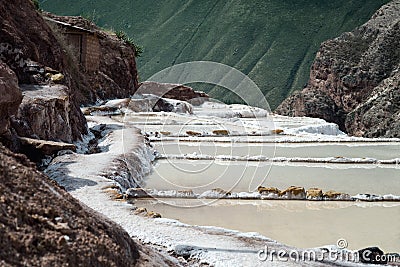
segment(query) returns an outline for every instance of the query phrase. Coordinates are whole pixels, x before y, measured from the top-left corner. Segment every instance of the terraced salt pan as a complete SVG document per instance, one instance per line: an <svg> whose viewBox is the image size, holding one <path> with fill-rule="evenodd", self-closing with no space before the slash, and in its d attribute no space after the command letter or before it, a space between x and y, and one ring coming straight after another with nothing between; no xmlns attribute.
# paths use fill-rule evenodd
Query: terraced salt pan
<svg viewBox="0 0 400 267"><path fill-rule="evenodd" d="M136 200L134 204L160 213L165 217L172 218L188 224L205 226L210 225L224 227L228 225L232 229L246 232L254 231L283 243L304 248L321 246L333 243L340 238L344 238L348 241L350 249L358 249L369 246L378 246L386 251L400 251L400 229L396 222L400 221L400 203L366 203L338 202L325 202L246 200L219 200L206 206L199 205L201 200L183 199L161 199L159 200ZM182 206L200 206L195 208L182 208Z"/></svg>
<svg viewBox="0 0 400 267"><path fill-rule="evenodd" d="M316 187L326 190L334 190L354 195L361 193L367 193L383 195L388 194L398 195L400 191L400 166L392 165L381 165L337 164L278 163L252 162L234 162L199 160L159 160L154 171L148 178L142 187L161 190L184 190L191 189L195 192L199 193L216 188L221 188L228 191L242 192L255 191L259 185L278 187L281 190L293 185L300 186L307 188Z"/></svg>
<svg viewBox="0 0 400 267"><path fill-rule="evenodd" d="M275 128L269 127L263 128L255 127L251 125L247 126L239 122L234 122L227 120L225 121L215 122L211 120L206 122L193 118L193 121L189 116L189 120L183 121L181 122L173 121L167 124L163 124L158 122L147 123L142 121L139 123L135 123L134 125L142 129L145 133L160 132L170 132L172 136L179 136L186 135L188 131L192 131L200 133L206 135L212 135L212 132L216 130L227 130L230 134L235 135L245 135L249 134L256 135L271 135L271 130Z"/></svg>
<svg viewBox="0 0 400 267"><path fill-rule="evenodd" d="M334 190L354 195L361 193L386 194L400 195L399 167L395 165L335 164L328 164L277 162L234 162L218 160L225 155L244 158L254 156L296 158L323 158L346 157L355 164L357 158L373 158L379 160L388 160L400 157L399 139L369 139L346 136L339 131L336 125L328 124L324 120L309 118L291 118L273 115L273 128L269 118L232 118L230 114L224 113L223 108L211 112L202 107L195 109L194 115L176 115L163 121L162 115L152 116L154 120L157 116L160 121L151 125L136 117L137 126L147 133L157 150L168 157L180 155L182 159L159 160L144 187L162 190L192 190L199 193L215 188L220 188L237 192L246 192L254 190L261 184L284 189L292 185L321 188L325 191ZM399 251L399 232L393 224L400 216L399 203L366 203L352 202L342 203L332 202L244 200L223 200L215 202L215 199L188 199L160 198L160 201L179 206L197 206L196 200L213 204L196 208L179 208L147 200L136 200L135 205L142 206L160 213L165 217L196 225L212 225L246 231L255 231L283 242L302 247L319 246L333 243L340 238L347 238L351 249L377 245L387 251ZM225 126L230 132L230 136L214 136L211 131ZM210 155L217 160L195 160L185 159L185 154L193 158ZM186 136L188 130L203 133L200 137ZM270 129L283 129L283 134L271 135ZM161 129L169 131L170 135L154 134Z"/></svg>
<svg viewBox="0 0 400 267"><path fill-rule="evenodd" d="M90 118L93 123L107 123L111 131L101 143L105 150L101 153L87 155L74 153L62 155L54 159L46 172L54 179L68 190L72 195L83 203L106 216L120 225L134 238L140 239L144 243L157 246L163 254L173 251L177 252L179 248L199 248L191 254L190 265L199 266L205 265L210 266L240 266L244 264L248 266L336 266L337 262L327 259L322 262L297 262L287 257L280 261L272 261L260 262L257 257L257 252L266 246L270 249L277 251L283 249L288 252L295 248L286 246L268 238L255 233L244 233L216 227L202 227L187 225L168 219L153 219L133 214L132 206L124 202L112 200L104 189L113 184L112 180L105 178L104 174L114 169L114 162L132 153L132 159L141 159L134 163L138 170L134 177L139 180L148 171L147 167L150 163L148 148L144 145L143 138L135 129L122 130L122 127L106 117ZM350 262L339 262L345 266L358 266L357 264ZM317 255L321 255L322 250L315 249ZM173 258L176 266L181 266ZM126 139L122 142L124 134ZM122 172L127 170L120 168Z"/></svg>

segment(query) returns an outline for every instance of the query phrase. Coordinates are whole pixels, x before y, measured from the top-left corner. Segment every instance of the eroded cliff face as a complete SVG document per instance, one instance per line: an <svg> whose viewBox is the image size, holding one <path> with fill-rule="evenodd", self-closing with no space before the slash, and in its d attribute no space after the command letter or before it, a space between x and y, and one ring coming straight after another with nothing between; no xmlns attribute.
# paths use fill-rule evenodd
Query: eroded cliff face
<svg viewBox="0 0 400 267"><path fill-rule="evenodd" d="M138 86L135 58L135 48L117 37L114 33L103 31L92 23L80 17L63 17L37 12L31 1L23 0L3 0L0 9L0 56L1 68L9 68L14 72L17 78L17 83L23 93L23 100L17 115L11 114L9 108L9 103L2 106L2 114L3 126L0 132L5 132L8 128L10 115L12 123L12 128L11 132L15 134L14 129L21 136L55 141L72 142L81 138L82 134L86 133L86 121L78 106L91 103L100 100L128 97L134 93ZM73 26L81 27L83 32L89 31L98 38L99 56L94 62L99 65L94 71L83 68L78 59L81 55L71 52L69 45L66 41L65 34L59 24L49 23L49 18ZM7 92L11 99L21 101L21 93L16 90ZM9 134L2 143L13 143ZM9 76L4 76L3 79L13 81ZM8 102L5 97L3 103Z"/></svg>
<svg viewBox="0 0 400 267"><path fill-rule="evenodd" d="M35 166L25 156L14 154L0 144L0 247L0 266L135 266L139 257L138 247L126 232L119 226L103 217L81 204L65 191L59 188L55 182L36 170Z"/></svg>
<svg viewBox="0 0 400 267"><path fill-rule="evenodd" d="M34 85L54 85L54 82L64 84L63 90L69 101L63 103L66 107L68 114L65 118L68 118L67 124L59 125L50 125L46 122L57 120L58 115L55 109L51 115L54 117L43 117L41 121L35 122L42 127L32 128L27 127L27 131L23 131L23 136L35 137L40 136L43 131L49 132L49 139L54 140L60 140L68 142L79 139L82 134L86 133L86 121L79 108L79 100L76 93L83 87L78 82L75 74L61 45L57 40L53 32L45 22L42 17L35 9L31 1L21 0L3 0L0 9L0 60L10 68L15 73L18 80L18 86L22 87L27 84ZM31 125L30 117L24 116L24 112L19 112L19 115L12 118L14 126L16 124L28 126ZM62 134L60 136L56 129L62 127L71 127ZM33 105L28 116L35 116L36 109ZM22 92L15 92L15 99L18 99ZM51 103L43 103L43 106L51 106ZM27 103L26 97L24 94L24 103ZM26 108L27 104L20 106ZM58 79L52 78L58 75Z"/></svg>
<svg viewBox="0 0 400 267"><path fill-rule="evenodd" d="M19 124L14 121L13 125L19 136L32 136L38 139L60 141L68 142L70 143L74 141L73 136L73 125L70 117L71 101L70 97L67 92L68 88L64 85L54 85L50 86L44 85L22 85L21 88L23 96L23 100L19 108L18 114Z"/></svg>
<svg viewBox="0 0 400 267"><path fill-rule="evenodd" d="M80 138L86 131L86 121L79 108L80 104L89 103L102 98L128 96L137 87L136 70L133 51L118 47L117 40L113 47L105 39L105 53L114 53L103 63L103 69L95 73L85 73L68 54L57 33L48 25L29 0L2 0L0 7L0 247L0 266L157 266L174 266L169 260L152 249L137 243L119 226L81 204L53 181L36 169L36 165L29 161L25 155L15 154L2 145L24 152L29 156L38 157L37 147L46 155L51 155L62 149L77 149L73 144L45 141L39 139L72 142ZM92 85L93 77L97 77L106 92L101 94L100 88ZM108 83L110 80L115 87L106 87L110 84L100 80L105 76ZM125 72L129 65L130 76ZM110 51L114 49L120 52Z"/></svg>
<svg viewBox="0 0 400 267"><path fill-rule="evenodd" d="M14 72L4 63L0 62L0 91L1 95L0 100L0 136L5 134L9 131L10 121L10 117L18 112L18 107L22 99L22 95L19 89L18 84L17 78Z"/></svg>
<svg viewBox="0 0 400 267"><path fill-rule="evenodd" d="M280 114L291 116L306 116L317 117L339 124L340 128L352 135L371 137L383 136L388 137L400 137L400 129L396 119L400 117L399 86L400 56L400 1L396 0L385 5L376 12L368 22L351 32L343 34L337 38L324 42L321 47L312 66L308 86L300 92L296 92L282 103L275 111Z"/></svg>

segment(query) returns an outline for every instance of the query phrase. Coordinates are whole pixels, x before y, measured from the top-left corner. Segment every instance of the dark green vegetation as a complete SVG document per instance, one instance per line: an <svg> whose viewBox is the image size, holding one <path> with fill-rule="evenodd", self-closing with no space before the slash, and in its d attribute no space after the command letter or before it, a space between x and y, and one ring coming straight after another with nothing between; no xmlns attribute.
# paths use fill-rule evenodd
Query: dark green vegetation
<svg viewBox="0 0 400 267"><path fill-rule="evenodd" d="M36 10L40 10L40 7L39 0L32 0L33 3Z"/></svg>
<svg viewBox="0 0 400 267"><path fill-rule="evenodd" d="M139 71L142 82L158 71L174 64L198 60L207 60L224 63L237 68L253 79L265 94L273 109L294 90L301 89L308 80L310 66L322 41L332 38L345 31L349 31L367 21L370 17L386 0L335 0L331 1L313 0L302 1L294 0L181 0L168 0L164 1L154 0L122 0L118 1L104 0L69 1L57 0L41 0L41 7L48 11L63 15L90 15L100 26L124 31L145 49L142 57L138 59ZM213 89L211 95L225 101L232 102L232 98L221 89Z"/></svg>
<svg viewBox="0 0 400 267"><path fill-rule="evenodd" d="M135 44L134 40L130 37L123 31L117 31L116 33L115 31L116 36L121 40L133 47L134 47L135 51L135 57L140 57L143 51L142 47Z"/></svg>

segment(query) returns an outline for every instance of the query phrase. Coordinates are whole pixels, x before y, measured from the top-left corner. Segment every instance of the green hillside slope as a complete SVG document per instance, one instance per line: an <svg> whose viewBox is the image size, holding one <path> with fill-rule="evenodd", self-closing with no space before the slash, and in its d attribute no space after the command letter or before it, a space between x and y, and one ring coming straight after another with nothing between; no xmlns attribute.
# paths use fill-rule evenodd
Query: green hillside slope
<svg viewBox="0 0 400 267"><path fill-rule="evenodd" d="M198 60L207 60L219 62L235 67L253 79L265 94L273 109L294 90L301 89L308 80L310 66L321 42L336 36L345 31L349 31L368 20L371 15L388 0L335 0L331 1L313 0L197 0L121 0L117 1L103 0L64 1L60 0L41 0L41 8L60 15L81 15L90 16L102 27L122 30L135 39L137 43L144 47L144 52L138 60L140 79L145 80L158 71L177 63ZM210 95L228 102L232 102L232 97L222 90L214 87Z"/></svg>

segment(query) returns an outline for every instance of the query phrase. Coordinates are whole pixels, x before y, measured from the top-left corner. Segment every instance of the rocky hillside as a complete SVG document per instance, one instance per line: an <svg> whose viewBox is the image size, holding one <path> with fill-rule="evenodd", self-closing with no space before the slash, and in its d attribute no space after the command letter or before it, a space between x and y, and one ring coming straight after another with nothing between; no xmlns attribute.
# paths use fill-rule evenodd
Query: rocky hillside
<svg viewBox="0 0 400 267"><path fill-rule="evenodd" d="M2 74L0 78L6 97L1 99L2 104L0 112L11 116L11 124L7 116L1 117L3 121L0 138L8 147L18 151L19 144L16 136L20 136L48 140L70 142L81 138L81 135L86 133L86 121L78 106L82 105L104 99L127 97L135 92L138 86L134 46L118 38L114 33L104 32L88 21L82 18L56 17L51 15L38 12L31 1L25 0L3 0L0 9L0 70ZM99 50L93 54L99 58L92 58L92 62L99 65L93 69L86 68L80 63L83 57L88 58L93 55L82 53L75 53L67 41L67 33L76 29L82 38L86 38L86 34L90 34L98 43ZM80 46L90 46L86 42ZM21 103L18 110L13 110Z"/></svg>
<svg viewBox="0 0 400 267"><path fill-rule="evenodd" d="M89 71L77 63L77 58L69 53L69 46L64 42L63 33L48 23L29 0L2 0L0 7L0 198L0 266L173 266L171 262L153 249L134 242L130 236L119 226L86 207L80 203L46 176L36 170L36 166L23 155L15 154L3 146L26 153L24 145L29 144L29 149L37 145L51 154L60 147L75 149L74 145L65 143L45 141L50 140L70 142L77 140L86 132L86 121L79 108L80 104L111 97L129 96L137 89L135 49L111 34L104 33L99 40L102 58L97 71ZM36 157L40 157L37 151L28 151ZM82 32L94 32L81 28Z"/></svg>
<svg viewBox="0 0 400 267"><path fill-rule="evenodd" d="M321 42L334 37L345 31L349 31L367 21L372 14L389 0L341 0L329 1L307 0L300 1L262 0L227 0L223 1L213 0L191 1L172 0L168 1L148 0L120 0L117 5L108 0L86 1L40 0L42 9L61 15L81 15L90 18L102 27L117 30L123 30L145 48L142 57L138 58L139 73L143 82L157 72L171 65L189 61L206 60L223 63L236 68L249 76L260 88L266 96L271 108L276 108L293 90L302 88L308 79L310 67ZM235 101L234 96L221 88L214 88L209 86L199 87L195 88L205 91L212 97L229 102Z"/></svg>
<svg viewBox="0 0 400 267"><path fill-rule="evenodd" d="M378 10L369 21L351 32L345 33L335 39L324 42L321 46L313 63L307 87L301 91L295 93L283 102L276 110L278 114L293 116L304 116L319 117L338 124L344 130L352 135L370 137L400 137L400 0L394 0Z"/></svg>
<svg viewBox="0 0 400 267"><path fill-rule="evenodd" d="M19 89L17 79L13 71L9 69L7 65L1 62L0 63L0 90L1 94L0 103L0 136L7 134L10 126L10 117L16 114L20 103L22 99L22 95Z"/></svg>
<svg viewBox="0 0 400 267"><path fill-rule="evenodd" d="M0 145L0 243L1 247L0 254L0 266L135 266L139 257L138 247L124 230L119 226L100 216L88 208L83 206L69 194L62 190L51 180L36 170L34 165L28 161L26 157L14 154Z"/></svg>
<svg viewBox="0 0 400 267"><path fill-rule="evenodd" d="M52 119L47 116L53 108L61 109L63 115L67 120L62 122L70 127L68 135L59 135L50 127L41 129L48 131L47 137L54 140L72 141L80 138L81 134L86 132L86 122L79 109L79 102L76 97L76 92L79 87L79 83L72 79L73 73L71 69L68 65L68 61L62 47L58 42L52 31L47 25L40 14L35 11L34 6L30 1L22 0L3 0L0 9L0 61L3 62L0 67L10 75L0 77L2 83L15 88L15 85L30 84L38 86L49 85L52 81L52 75L57 73L58 81L65 85L65 94L60 105L55 106L47 102L38 103L32 100L29 109L31 120L27 120L22 114L18 114L13 118L12 123L17 128L21 129L20 133L25 135L40 136L41 133L33 131L31 125L42 125L46 120ZM20 94L21 94L19 89L9 93L10 99L21 101ZM16 135L7 130L7 140L11 143L16 143L8 136ZM47 82L44 77L48 77Z"/></svg>

